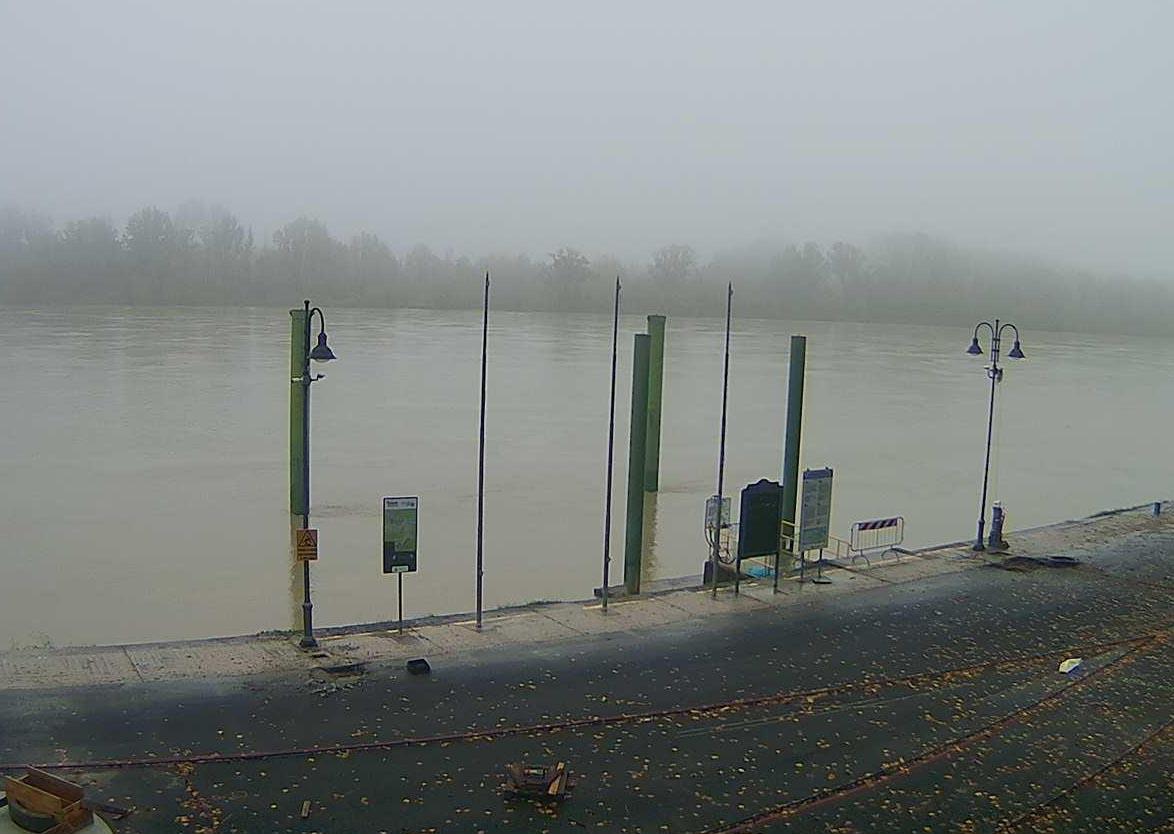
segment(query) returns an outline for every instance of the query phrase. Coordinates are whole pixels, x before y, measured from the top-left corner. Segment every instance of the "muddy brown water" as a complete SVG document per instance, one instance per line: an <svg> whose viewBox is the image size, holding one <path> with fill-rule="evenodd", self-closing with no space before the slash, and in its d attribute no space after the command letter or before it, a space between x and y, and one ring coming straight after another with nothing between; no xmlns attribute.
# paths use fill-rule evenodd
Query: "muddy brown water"
<svg viewBox="0 0 1174 834"><path fill-rule="evenodd" d="M299 623L300 581L288 554L287 469L289 318L285 309L5 308L0 313L6 348L0 431L0 647L149 641L245 633ZM331 345L339 356L312 391L312 524L321 530L320 559L313 567L316 623L330 625L395 617L395 579L380 574L381 496L420 495L420 571L404 579L407 616L472 610L474 603L474 549L480 326L479 312L326 310ZM977 517L987 402L984 360L965 355L970 329L741 319L735 307L726 478L727 494L780 471L789 337L798 332L809 336L804 466L835 468L832 531L844 537L855 520L903 514L910 546L969 538ZM500 312L491 317L485 531L486 605L588 597L600 581L611 325L609 316ZM1013 530L1171 495L1164 417L1174 410L1174 340L1027 331L1022 332L1027 361L1008 363L997 412L992 497L1004 501ZM661 490L648 506L651 546L644 568L649 579L698 573L706 552L701 532L704 498L715 490L723 320L670 318L667 335ZM632 334L645 327L635 314L622 318L611 575L621 579Z"/></svg>

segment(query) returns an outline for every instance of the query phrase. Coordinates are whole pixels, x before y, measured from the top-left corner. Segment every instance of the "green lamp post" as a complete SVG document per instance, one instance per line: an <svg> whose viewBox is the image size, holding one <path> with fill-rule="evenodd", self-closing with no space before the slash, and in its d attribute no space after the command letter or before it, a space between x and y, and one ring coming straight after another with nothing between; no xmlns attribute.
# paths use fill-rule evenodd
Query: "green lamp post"
<svg viewBox="0 0 1174 834"><path fill-rule="evenodd" d="M290 311L293 320L291 362L291 378L290 451L291 515L301 516L301 529L309 529L310 499L310 432L309 413L311 384L324 376L311 374L310 361L325 362L336 359L335 355L328 345L322 309L315 307L311 308L309 300L305 300L303 308ZM313 633L309 559L302 561L303 573L303 635L298 644L304 649L317 646ZM316 345L310 349L311 325L314 314L319 318L320 326Z"/></svg>

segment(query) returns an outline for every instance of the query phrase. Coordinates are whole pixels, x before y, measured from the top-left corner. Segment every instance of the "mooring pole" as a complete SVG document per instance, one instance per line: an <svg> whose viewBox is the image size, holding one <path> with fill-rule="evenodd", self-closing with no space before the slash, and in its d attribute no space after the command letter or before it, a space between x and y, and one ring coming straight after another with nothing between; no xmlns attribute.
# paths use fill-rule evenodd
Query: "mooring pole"
<svg viewBox="0 0 1174 834"><path fill-rule="evenodd" d="M632 373L632 392L629 448L624 580L626 592L630 594L638 594L640 590L642 563L644 488L649 370L650 338L647 334L636 334L634 338L634 355Z"/></svg>
<svg viewBox="0 0 1174 834"><path fill-rule="evenodd" d="M733 289L730 281L727 293L727 314L726 321L721 422L719 446L719 459L717 483L717 523L711 556L712 596L716 600L718 585L718 567L722 525L721 510L723 497L728 391L728 383L732 303Z"/></svg>
<svg viewBox="0 0 1174 834"><path fill-rule="evenodd" d="M780 538L788 537L791 554L795 553L797 535L795 525L798 488L804 389L806 336L792 335L790 345L790 352L784 457L782 477L783 486L782 529ZM778 590L780 568L776 565L774 589Z"/></svg>
<svg viewBox="0 0 1174 834"><path fill-rule="evenodd" d="M476 628L479 632L482 627L483 605L483 542L484 496L485 429L486 411L487 349L488 318L489 306L490 278L488 270L485 275L484 290L480 407L479 455L478 474L477 523L476 558Z"/></svg>
<svg viewBox="0 0 1174 834"><path fill-rule="evenodd" d="M663 392L666 318L662 315L649 315L647 318L649 334L651 338L650 351L648 420L646 446L645 491L658 492Z"/></svg>
<svg viewBox="0 0 1174 834"><path fill-rule="evenodd" d="M612 523L612 500L614 456L615 409L618 342L618 323L620 306L621 286L619 275L616 279L613 319L613 335L611 365L608 442L606 474L605 523L603 554L602 609L606 612L608 606L610 565L610 546Z"/></svg>

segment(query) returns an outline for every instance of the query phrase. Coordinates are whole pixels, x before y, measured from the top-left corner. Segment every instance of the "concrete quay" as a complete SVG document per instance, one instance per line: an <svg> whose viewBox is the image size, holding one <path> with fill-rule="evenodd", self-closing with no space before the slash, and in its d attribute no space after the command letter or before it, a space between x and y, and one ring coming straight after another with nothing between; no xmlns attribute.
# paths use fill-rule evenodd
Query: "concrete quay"
<svg viewBox="0 0 1174 834"><path fill-rule="evenodd" d="M1055 553L1076 553L1105 541L1174 525L1174 516L1168 513L1153 518L1150 504L1013 533L1008 554L973 554L967 541L933 547L910 554L827 568L828 585L801 587L795 576L783 580L775 594L770 580L742 581L739 596L723 584L715 600L697 577L655 582L641 596L613 599L606 614L597 600L533 604L486 612L480 633L474 626L472 613L406 623L402 636L393 622L318 629L319 651L298 649L298 634L278 632L228 638L106 646L22 649L0 653L0 690L58 688L137 682L165 682L332 669L358 663L387 663L511 645L535 645L654 628L710 615L772 607L818 604L820 599L896 583L915 582L941 574L974 569L1015 557L1032 557Z"/></svg>

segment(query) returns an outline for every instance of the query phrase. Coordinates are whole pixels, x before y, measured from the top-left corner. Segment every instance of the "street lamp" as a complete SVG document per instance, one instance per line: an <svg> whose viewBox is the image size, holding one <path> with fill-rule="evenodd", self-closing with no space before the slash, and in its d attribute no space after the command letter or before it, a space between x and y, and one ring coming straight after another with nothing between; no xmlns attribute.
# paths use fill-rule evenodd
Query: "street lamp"
<svg viewBox="0 0 1174 834"><path fill-rule="evenodd" d="M985 367L991 383L985 458L984 464L982 494L980 505L980 513L977 524L977 535L973 550L982 551L986 549L983 540L988 486L996 384L1002 380L1003 369L999 367L1000 344L1003 331L1009 328L1014 332L1014 345L1007 355L1013 359L1021 359L1025 358L1021 349L1018 330L1014 324L996 319L993 325L989 322L983 321L976 325L973 340L966 352L970 355L978 356L984 354L978 338L979 330L985 326L990 330L992 336L991 345L991 364Z"/></svg>
<svg viewBox="0 0 1174 834"><path fill-rule="evenodd" d="M310 385L324 376L320 374L312 375L310 369L310 361L323 362L334 360L336 356L328 345L323 313L319 307L311 308L308 298L304 303L304 338L301 344L308 347L310 343L312 317L317 314L321 324L315 347L307 351L303 359L301 378L293 380L303 385L302 410L302 487L304 491L302 529L309 529L310 455L310 425L309 421ZM310 582L310 561L303 559L303 635L298 644L303 648L312 648L318 646L313 634Z"/></svg>

